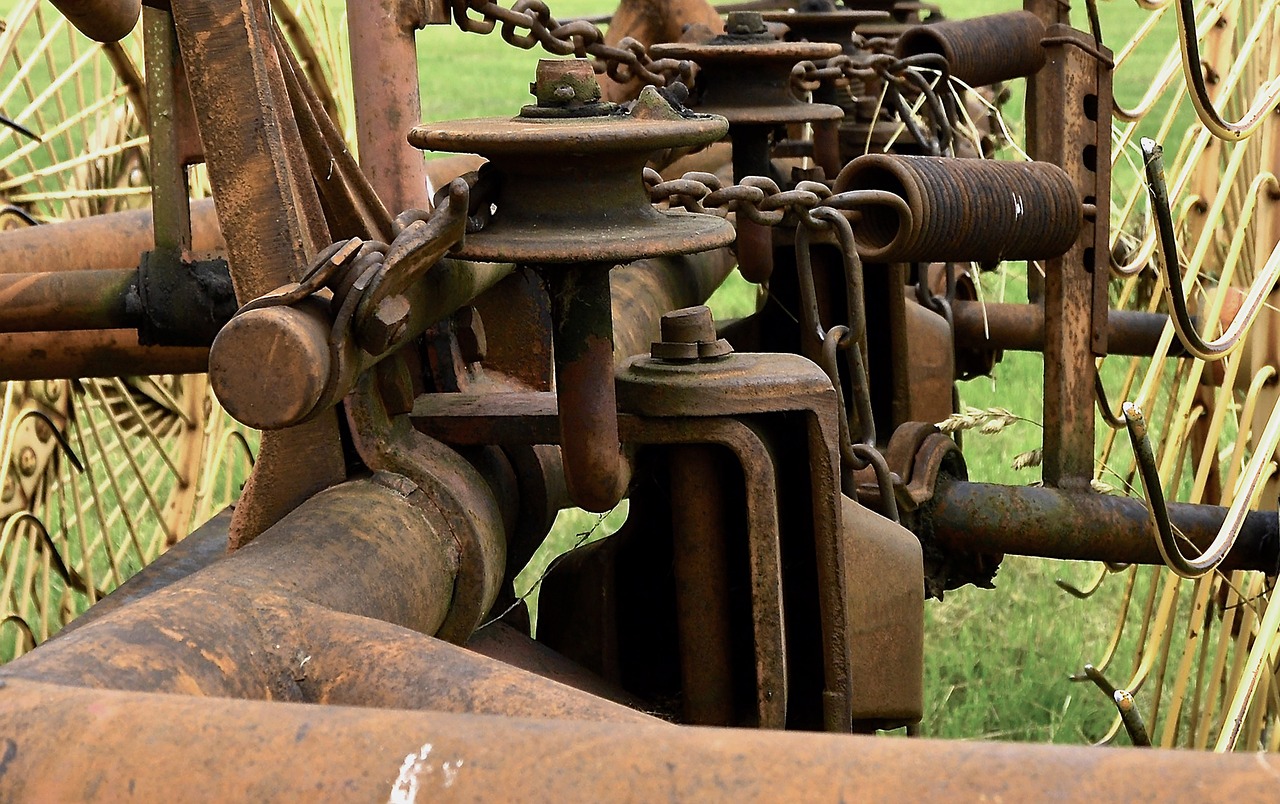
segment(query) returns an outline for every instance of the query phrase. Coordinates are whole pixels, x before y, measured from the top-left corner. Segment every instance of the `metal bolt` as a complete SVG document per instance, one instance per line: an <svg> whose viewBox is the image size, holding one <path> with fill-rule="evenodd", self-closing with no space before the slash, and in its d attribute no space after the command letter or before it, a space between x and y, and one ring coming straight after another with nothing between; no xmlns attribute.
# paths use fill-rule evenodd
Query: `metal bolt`
<svg viewBox="0 0 1280 804"><path fill-rule="evenodd" d="M45 397L51 402L59 400L62 394L62 382L54 380L45 380L43 388Z"/></svg>
<svg viewBox="0 0 1280 804"><path fill-rule="evenodd" d="M38 460L35 450L29 446L24 446L21 450L18 457L18 467L21 473L25 476L30 476L34 474L37 468Z"/></svg>
<svg viewBox="0 0 1280 804"><path fill-rule="evenodd" d="M727 14L725 29L726 34L736 36L752 36L764 34L767 30L761 13L756 11L734 11Z"/></svg>
<svg viewBox="0 0 1280 804"><path fill-rule="evenodd" d="M696 306L677 310L664 314L660 322L662 341L653 343L651 347L651 357L672 362L690 362L705 359L709 360L724 357L733 351L727 341L716 337L715 323L710 309L705 306Z"/></svg>
<svg viewBox="0 0 1280 804"><path fill-rule="evenodd" d="M539 106L565 106L571 104L587 104L599 102L601 98L601 90L590 63L584 59L540 59L537 66L535 80L531 87L531 92L536 98Z"/></svg>
<svg viewBox="0 0 1280 804"><path fill-rule="evenodd" d="M382 300L378 305L365 329L368 343L362 344L372 354L381 354L387 351L401 339L408 327L410 312L409 302L404 296L396 295Z"/></svg>
<svg viewBox="0 0 1280 804"><path fill-rule="evenodd" d="M13 499L16 493L17 485L12 475L7 475L4 482L3 487L0 491L0 500L7 503Z"/></svg>
<svg viewBox="0 0 1280 804"><path fill-rule="evenodd" d="M487 342L483 323L479 313L474 307L465 307L455 317L456 338L461 356L466 363L481 363L487 357Z"/></svg>
<svg viewBox="0 0 1280 804"><path fill-rule="evenodd" d="M34 426L36 437L42 443L47 443L52 436L52 429L47 421L44 418L36 417Z"/></svg>

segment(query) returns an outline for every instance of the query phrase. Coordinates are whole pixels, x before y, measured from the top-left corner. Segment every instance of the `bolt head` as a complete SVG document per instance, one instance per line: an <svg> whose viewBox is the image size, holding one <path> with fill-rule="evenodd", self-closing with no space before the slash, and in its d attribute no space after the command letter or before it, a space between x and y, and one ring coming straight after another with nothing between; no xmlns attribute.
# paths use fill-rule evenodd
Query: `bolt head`
<svg viewBox="0 0 1280 804"><path fill-rule="evenodd" d="M19 452L18 461L18 466L21 473L25 476L30 476L34 474L37 468L38 460L35 450L31 446L26 446Z"/></svg>

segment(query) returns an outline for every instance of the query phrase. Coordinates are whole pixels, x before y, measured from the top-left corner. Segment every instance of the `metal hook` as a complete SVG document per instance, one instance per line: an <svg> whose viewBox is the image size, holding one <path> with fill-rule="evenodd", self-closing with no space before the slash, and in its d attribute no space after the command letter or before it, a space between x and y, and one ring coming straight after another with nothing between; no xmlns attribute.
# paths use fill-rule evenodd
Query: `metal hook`
<svg viewBox="0 0 1280 804"><path fill-rule="evenodd" d="M1177 336L1189 354L1202 360L1215 361L1224 358L1242 343L1245 332L1264 307L1266 298L1280 277L1280 246L1273 250L1267 262L1232 321L1220 337L1212 341L1205 341L1196 330L1188 309L1186 296L1180 280L1179 258L1163 165L1161 146L1149 138L1142 138L1140 143L1144 158L1146 175L1153 213L1155 217L1165 275L1164 294L1172 313L1171 317Z"/></svg>
<svg viewBox="0 0 1280 804"><path fill-rule="evenodd" d="M1147 433L1147 425L1140 406L1126 401L1122 408L1141 478L1150 519L1156 528L1157 545L1166 565L1182 578L1196 578L1213 571L1229 554L1244 523L1249 504L1262 480L1263 468L1270 460L1280 440L1280 407L1276 408L1269 419L1222 524L1212 543L1197 558L1188 558L1181 552L1170 521L1158 470Z"/></svg>
<svg viewBox="0 0 1280 804"><path fill-rule="evenodd" d="M1095 367L1094 391L1099 410L1106 424L1113 429L1120 429L1126 427L1126 422L1122 415L1114 414L1110 406L1103 381L1097 368Z"/></svg>

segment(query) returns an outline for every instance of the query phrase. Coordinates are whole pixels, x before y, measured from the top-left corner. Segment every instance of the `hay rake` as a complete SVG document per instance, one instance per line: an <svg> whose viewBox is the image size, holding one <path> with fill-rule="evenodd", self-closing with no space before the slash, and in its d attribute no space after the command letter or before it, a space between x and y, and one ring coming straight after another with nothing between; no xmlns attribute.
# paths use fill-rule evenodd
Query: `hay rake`
<svg viewBox="0 0 1280 804"><path fill-rule="evenodd" d="M1156 779L1188 795L1266 797L1271 760L774 734L769 730L914 733L921 718L924 600L964 585L990 586L1004 554L1104 561L1084 597L1123 572L1127 585L1113 637L1082 675L1114 698L1118 731L1137 743L1253 752L1278 741L1274 659L1280 616L1268 580L1278 573L1274 288L1279 272L1273 113L1280 90L1274 2L1161 3L1116 51L1092 3L1082 32L1060 2L956 22L917 2L731 11L669 5L663 24L690 22L680 42L636 41L582 20L558 21L542 3L381 1L347 11L351 80L324 7L178 0L142 14L131 0L55 3L94 45L36 3L21 3L2 33L4 234L0 235L5 527L0 537L9 656L45 644L0 669L6 785L27 796L122 791L281 796L339 790L406 800L423 791L502 794L682 794L984 793L996 790L1137 793ZM563 57L540 61L530 101L511 118L420 124L415 32L443 23ZM1043 353L1043 446L1019 461L1041 467L1040 485L971 482L958 434L1015 414L961 409L955 381L989 373L1006 350ZM539 582L536 641L511 586L563 507L608 511L625 498L630 512L620 532L562 555ZM761 290L755 314L716 323L704 303L735 267ZM1026 81L1025 141L1002 160L1004 83ZM1027 302L985 299L983 285L1025 262ZM1177 34L1153 81L1129 75L1163 26ZM764 731L676 730L663 721ZM422 149L461 155L427 165Z"/></svg>

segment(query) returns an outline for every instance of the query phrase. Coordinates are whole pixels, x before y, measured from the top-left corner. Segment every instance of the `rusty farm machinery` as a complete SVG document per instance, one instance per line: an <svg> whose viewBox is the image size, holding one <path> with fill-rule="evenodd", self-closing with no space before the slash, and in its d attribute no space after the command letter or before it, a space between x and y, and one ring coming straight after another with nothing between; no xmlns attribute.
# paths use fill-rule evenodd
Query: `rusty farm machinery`
<svg viewBox="0 0 1280 804"><path fill-rule="evenodd" d="M1277 463L1280 429L1277 282L1280 278L1280 22L1276 0L1142 0L1134 28L1115 40L1096 5L1027 0L1023 9L962 20L917 1L622 4L605 32L591 18L558 19L542 0L373 0L350 4L273 0L15 0L0 30L0 583L0 791L10 798L658 797L1133 796L1152 792L1254 801L1274 797L1280 730ZM990 587L1006 555L1099 562L1096 578L1072 594L1125 585L1112 639L1081 674L1115 702L1111 740L1194 752L886 739L876 731L920 732L926 601L967 585ZM423 123L418 53L437 25L548 54L504 117ZM1041 479L1021 486L971 477L963 444L1016 414L962 405L957 387L1020 351L1044 355L1035 390L1043 442L1017 458ZM571 507L603 515L628 500L626 523L606 538L568 543L537 580L536 631L514 578L545 548L556 514ZM752 310L717 321L706 303L729 278L755 286ZM1025 300L991 296L996 276L1025 288Z"/></svg>

